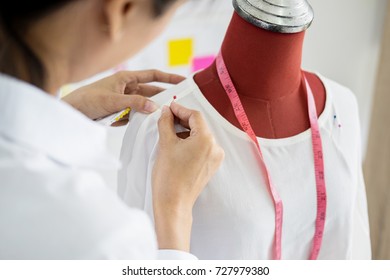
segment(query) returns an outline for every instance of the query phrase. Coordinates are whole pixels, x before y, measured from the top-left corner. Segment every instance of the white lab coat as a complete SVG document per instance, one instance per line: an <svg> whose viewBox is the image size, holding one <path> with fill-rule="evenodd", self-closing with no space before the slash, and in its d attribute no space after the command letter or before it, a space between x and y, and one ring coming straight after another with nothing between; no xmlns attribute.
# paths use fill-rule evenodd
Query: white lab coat
<svg viewBox="0 0 390 280"><path fill-rule="evenodd" d="M129 208L118 199L115 193L106 187L98 172L102 170L117 169L121 164L106 151L106 130L66 104L31 85L4 75L0 75L0 259L156 259L194 259L195 257L187 253L173 250L157 250L157 244L151 221L143 212Z"/></svg>

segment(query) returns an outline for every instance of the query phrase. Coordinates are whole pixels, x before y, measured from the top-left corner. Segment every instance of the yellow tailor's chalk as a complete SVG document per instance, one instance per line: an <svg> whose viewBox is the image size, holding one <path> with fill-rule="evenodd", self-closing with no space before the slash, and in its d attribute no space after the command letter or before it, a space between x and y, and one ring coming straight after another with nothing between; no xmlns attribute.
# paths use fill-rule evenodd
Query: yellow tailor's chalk
<svg viewBox="0 0 390 280"><path fill-rule="evenodd" d="M115 122L119 121L120 120L130 113L131 109L132 108L129 108L124 110L118 113L120 114L115 118Z"/></svg>
<svg viewBox="0 0 390 280"><path fill-rule="evenodd" d="M110 126L114 123L121 120L125 117L131 112L131 108L128 108L119 112L106 117L102 119L96 120L100 123L104 125Z"/></svg>

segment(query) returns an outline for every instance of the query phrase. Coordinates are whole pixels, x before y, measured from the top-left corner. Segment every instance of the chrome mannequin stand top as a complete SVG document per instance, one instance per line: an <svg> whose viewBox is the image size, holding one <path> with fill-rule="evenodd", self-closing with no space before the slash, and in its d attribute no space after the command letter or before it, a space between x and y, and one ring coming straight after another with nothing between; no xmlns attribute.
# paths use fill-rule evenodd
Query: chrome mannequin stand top
<svg viewBox="0 0 390 280"><path fill-rule="evenodd" d="M297 33L306 30L312 23L314 16L313 10L307 0L233 0L233 5L237 13L245 20L254 25L270 31L282 33Z"/></svg>

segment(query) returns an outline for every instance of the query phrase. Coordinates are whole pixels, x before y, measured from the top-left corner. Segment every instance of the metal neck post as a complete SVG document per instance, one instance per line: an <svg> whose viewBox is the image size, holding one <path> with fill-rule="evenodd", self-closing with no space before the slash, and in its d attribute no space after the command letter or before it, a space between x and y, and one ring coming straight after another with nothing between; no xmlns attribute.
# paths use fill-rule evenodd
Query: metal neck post
<svg viewBox="0 0 390 280"><path fill-rule="evenodd" d="M297 33L306 30L312 23L314 16L313 10L307 0L233 0L233 5L237 13L245 20L254 25L273 32L286 33Z"/></svg>

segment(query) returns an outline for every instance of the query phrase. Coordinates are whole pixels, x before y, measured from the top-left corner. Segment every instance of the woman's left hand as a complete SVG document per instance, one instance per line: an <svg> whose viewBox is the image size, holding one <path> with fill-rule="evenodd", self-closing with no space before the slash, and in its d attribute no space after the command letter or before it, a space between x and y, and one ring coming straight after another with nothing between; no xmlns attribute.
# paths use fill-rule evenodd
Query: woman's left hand
<svg viewBox="0 0 390 280"><path fill-rule="evenodd" d="M62 100L68 103L91 119L95 120L116 113L129 107L136 111L146 113L153 113L158 107L155 103L147 98L152 96L164 90L165 89L147 84L153 82L158 82L172 84L176 84L184 80L184 77L155 70L146 70L144 71L122 71L91 84L78 89L66 96Z"/></svg>

